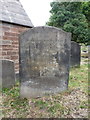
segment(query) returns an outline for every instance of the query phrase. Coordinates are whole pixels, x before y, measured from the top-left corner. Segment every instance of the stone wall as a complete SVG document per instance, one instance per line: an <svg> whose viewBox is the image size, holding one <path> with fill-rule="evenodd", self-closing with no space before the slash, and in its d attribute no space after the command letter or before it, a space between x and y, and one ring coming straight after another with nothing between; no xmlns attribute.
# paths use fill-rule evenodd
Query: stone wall
<svg viewBox="0 0 90 120"><path fill-rule="evenodd" d="M15 72L18 72L19 70L19 34L27 30L28 29L30 28L22 26L14 24L12 24L3 22L1 23L0 21L0 59L9 59L14 61L15 65Z"/></svg>

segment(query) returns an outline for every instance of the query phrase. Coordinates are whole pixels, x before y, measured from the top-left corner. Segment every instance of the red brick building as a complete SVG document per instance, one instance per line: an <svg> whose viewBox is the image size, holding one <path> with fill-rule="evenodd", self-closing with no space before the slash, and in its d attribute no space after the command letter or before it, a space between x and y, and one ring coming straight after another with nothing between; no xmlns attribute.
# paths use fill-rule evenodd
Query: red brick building
<svg viewBox="0 0 90 120"><path fill-rule="evenodd" d="M25 12L19 0L0 0L0 12L1 10L0 15L0 59L9 59L14 61L15 65L15 71L18 72L19 70L19 35L23 32L33 27L33 26L29 18Z"/></svg>

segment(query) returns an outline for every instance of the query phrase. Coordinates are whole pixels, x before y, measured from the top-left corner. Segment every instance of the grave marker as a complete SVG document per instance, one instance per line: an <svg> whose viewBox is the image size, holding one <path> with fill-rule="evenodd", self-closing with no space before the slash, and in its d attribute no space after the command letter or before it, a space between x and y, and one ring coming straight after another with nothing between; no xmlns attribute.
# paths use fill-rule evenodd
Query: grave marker
<svg viewBox="0 0 90 120"><path fill-rule="evenodd" d="M71 55L70 60L71 58L70 62L71 66L80 66L81 56L81 46L77 43L73 41L71 41Z"/></svg>
<svg viewBox="0 0 90 120"><path fill-rule="evenodd" d="M23 33L20 37L20 73L21 87L20 91L21 97L26 97L28 98L33 97L37 97L42 96L46 94L51 94L53 93L60 92L67 89L68 85L69 73L69 60L70 52L71 34L63 31L63 30L53 27L35 27Z"/></svg>
<svg viewBox="0 0 90 120"><path fill-rule="evenodd" d="M2 59L4 60L0 60L0 64L2 67L1 73L0 76L0 87L2 84L2 88L8 88L14 85L15 85L15 75L14 62L12 60Z"/></svg>

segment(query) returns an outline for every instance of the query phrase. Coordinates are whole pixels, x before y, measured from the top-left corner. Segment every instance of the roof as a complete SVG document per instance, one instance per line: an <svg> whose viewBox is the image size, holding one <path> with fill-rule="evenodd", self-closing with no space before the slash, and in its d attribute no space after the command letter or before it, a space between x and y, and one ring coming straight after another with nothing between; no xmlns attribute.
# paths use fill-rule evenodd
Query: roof
<svg viewBox="0 0 90 120"><path fill-rule="evenodd" d="M12 23L26 26L31 27L33 27L33 25L31 21L25 11L19 0L0 0L0 21L2 21Z"/></svg>

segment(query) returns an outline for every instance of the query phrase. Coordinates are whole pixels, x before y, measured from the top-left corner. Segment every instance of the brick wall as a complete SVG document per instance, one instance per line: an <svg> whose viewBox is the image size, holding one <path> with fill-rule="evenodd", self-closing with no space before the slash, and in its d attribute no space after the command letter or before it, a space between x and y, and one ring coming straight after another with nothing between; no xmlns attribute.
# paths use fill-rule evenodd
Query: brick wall
<svg viewBox="0 0 90 120"><path fill-rule="evenodd" d="M30 29L30 28L18 25L7 23L3 22L1 23L0 24L0 40L1 38L0 43L0 59L9 59L14 61L15 65L15 71L18 72L19 70L19 36L20 34L28 29Z"/></svg>

